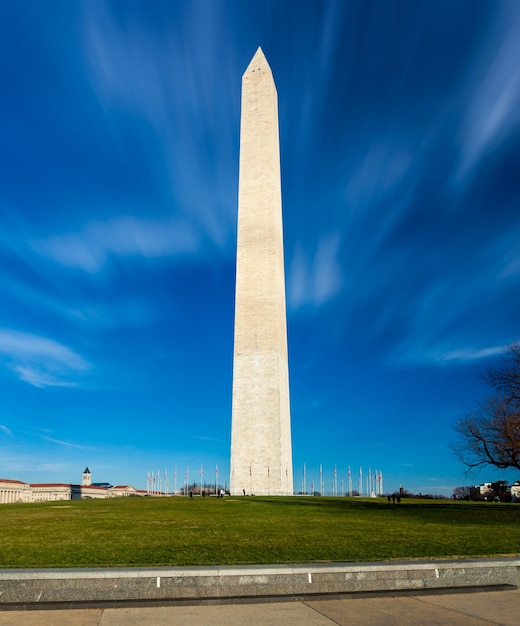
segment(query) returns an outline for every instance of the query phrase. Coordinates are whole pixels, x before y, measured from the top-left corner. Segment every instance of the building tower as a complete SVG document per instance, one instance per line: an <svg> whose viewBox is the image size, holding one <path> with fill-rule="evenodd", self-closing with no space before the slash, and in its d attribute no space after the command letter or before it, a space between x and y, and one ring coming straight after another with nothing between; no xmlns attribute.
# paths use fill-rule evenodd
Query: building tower
<svg viewBox="0 0 520 626"><path fill-rule="evenodd" d="M82 475L82 486L91 486L91 473L88 467L86 467Z"/></svg>
<svg viewBox="0 0 520 626"><path fill-rule="evenodd" d="M285 293L277 92L271 70L262 51L259 47L242 78L242 87L236 279L230 489L233 496L244 492L259 495L293 495L293 489Z"/></svg>

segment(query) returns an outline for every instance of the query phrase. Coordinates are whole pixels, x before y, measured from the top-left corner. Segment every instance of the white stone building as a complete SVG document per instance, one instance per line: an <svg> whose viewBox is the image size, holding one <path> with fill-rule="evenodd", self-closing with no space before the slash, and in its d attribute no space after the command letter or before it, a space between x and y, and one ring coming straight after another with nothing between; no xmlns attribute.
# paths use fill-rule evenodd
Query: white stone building
<svg viewBox="0 0 520 626"><path fill-rule="evenodd" d="M115 487L94 485L91 484L91 473L87 467L82 477L82 484L54 483L27 483L17 480L0 478L0 504L74 500L81 499L100 499L110 497L144 496L145 492L136 489L129 485L120 485Z"/></svg>
<svg viewBox="0 0 520 626"><path fill-rule="evenodd" d="M0 504L20 502L32 502L33 494L30 485L18 480L4 479L0 479Z"/></svg>

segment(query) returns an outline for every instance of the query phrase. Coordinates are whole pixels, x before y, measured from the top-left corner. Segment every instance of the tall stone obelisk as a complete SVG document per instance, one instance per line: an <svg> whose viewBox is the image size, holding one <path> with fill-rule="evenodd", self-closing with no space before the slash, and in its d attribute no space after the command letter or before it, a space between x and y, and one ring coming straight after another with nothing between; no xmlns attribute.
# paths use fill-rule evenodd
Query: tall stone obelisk
<svg viewBox="0 0 520 626"><path fill-rule="evenodd" d="M242 78L242 101L240 139L240 157L236 283L230 490L232 495L245 493L259 495L293 495L293 488L285 291L277 94L271 70L262 51L259 47Z"/></svg>

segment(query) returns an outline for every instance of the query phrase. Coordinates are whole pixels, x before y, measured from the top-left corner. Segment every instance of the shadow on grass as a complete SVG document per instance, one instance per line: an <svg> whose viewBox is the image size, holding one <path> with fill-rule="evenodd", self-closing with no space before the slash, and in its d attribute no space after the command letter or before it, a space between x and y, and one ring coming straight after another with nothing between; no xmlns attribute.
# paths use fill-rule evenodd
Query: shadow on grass
<svg viewBox="0 0 520 626"><path fill-rule="evenodd" d="M361 514L367 513L389 515L401 518L413 518L419 521L440 521L454 523L482 523L499 522L520 523L520 505L505 503L430 500L402 499L400 504L388 503L387 498L369 499L363 499L311 496L289 496L285 497L263 496L249 496L245 498L236 498L245 503L263 505L271 505L288 509L293 508L314 508L322 512L328 510L332 513L337 514L343 512L351 514L357 511Z"/></svg>

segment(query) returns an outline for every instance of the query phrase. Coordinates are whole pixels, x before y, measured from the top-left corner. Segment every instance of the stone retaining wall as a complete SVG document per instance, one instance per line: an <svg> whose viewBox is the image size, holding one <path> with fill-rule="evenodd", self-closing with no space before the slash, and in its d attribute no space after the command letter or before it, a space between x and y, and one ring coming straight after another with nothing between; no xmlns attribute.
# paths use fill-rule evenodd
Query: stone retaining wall
<svg viewBox="0 0 520 626"><path fill-rule="evenodd" d="M204 601L232 599L254 599L280 597L298 597L310 595L374 593L444 590L506 586L518 586L520 582L520 559L471 560L393 563L317 564L290 566L248 566L193 568L170 568L22 570L0 570L0 609L10 604L138 601Z"/></svg>

